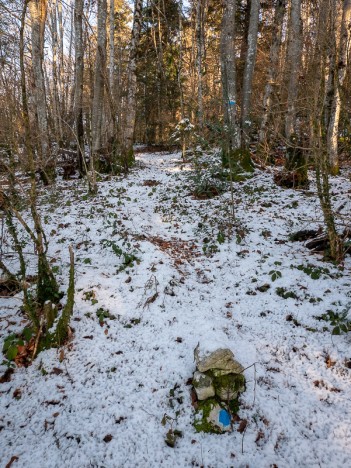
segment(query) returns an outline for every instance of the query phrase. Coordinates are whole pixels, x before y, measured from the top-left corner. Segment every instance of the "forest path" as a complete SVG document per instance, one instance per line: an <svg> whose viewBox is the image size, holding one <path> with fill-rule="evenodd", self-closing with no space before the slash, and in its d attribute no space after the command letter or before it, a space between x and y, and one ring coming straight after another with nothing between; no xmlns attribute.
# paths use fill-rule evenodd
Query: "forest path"
<svg viewBox="0 0 351 468"><path fill-rule="evenodd" d="M74 332L71 343L64 347L64 359L59 362L59 352L52 350L41 353L30 368L16 370L10 382L1 384L0 418L1 468L14 456L19 456L18 466L37 467L37 459L44 467L179 467L202 466L208 467L250 466L346 466L351 454L349 417L351 406L349 396L350 374L344 360L350 358L348 337L331 337L327 322L316 319L329 309L339 312L349 303L350 280L348 259L344 272L310 255L302 244L289 242L288 235L291 231L318 225L320 216L317 197L275 187L270 173L256 171L254 178L235 186L235 204L239 229L230 233L229 192L208 200L196 200L190 193L200 181L191 164L181 164L179 153L138 153L136 168L125 178L113 178L99 183L99 195L93 198L88 197L82 181L60 182L51 194L43 194L41 208L46 230L50 235L50 255L67 285L68 244L72 244L76 254L76 299L72 325ZM199 342L202 347L229 347L246 369L247 389L241 398L240 417L248 421L245 437L237 431L221 436L194 432L189 380L194 370L193 350ZM172 450L163 442L171 423L164 427L161 422L165 414L174 419L171 427L181 429L184 436ZM333 188L341 204L345 196L347 210L350 204L347 181L341 177L333 179ZM2 335L20 328L23 317L18 314L18 302L14 299L2 313L8 317L13 305L14 324L2 331ZM201 177L213 178L208 172L218 161L210 154ZM21 399L12 398L16 389L20 389Z"/></svg>

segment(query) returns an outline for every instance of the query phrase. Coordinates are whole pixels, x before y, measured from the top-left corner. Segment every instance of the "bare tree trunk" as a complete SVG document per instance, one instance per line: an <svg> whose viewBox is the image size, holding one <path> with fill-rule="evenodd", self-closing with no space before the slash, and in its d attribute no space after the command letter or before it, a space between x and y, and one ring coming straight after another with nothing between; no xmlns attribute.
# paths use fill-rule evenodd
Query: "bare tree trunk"
<svg viewBox="0 0 351 468"><path fill-rule="evenodd" d="M64 55L64 30L63 19L62 0L55 0L57 12L58 30L58 46L59 50L57 63L57 67L59 79L58 85L60 89L62 98L61 106L62 114L66 116L67 102L67 97L65 93L65 90L67 86L67 75L65 78L65 71L64 64L65 66Z"/></svg>
<svg viewBox="0 0 351 468"><path fill-rule="evenodd" d="M99 0L98 3L97 38L97 46L95 63L94 86L94 91L92 109L92 150L93 156L91 159L95 158L97 153L102 149L102 122L103 112L104 90L106 67L106 31L107 9L107 0Z"/></svg>
<svg viewBox="0 0 351 468"><path fill-rule="evenodd" d="M134 131L136 116L136 102L137 80L136 72L137 60L137 54L139 45L141 28L142 12L143 0L135 0L134 7L134 12L132 33L129 56L128 69L128 76L127 93L124 117L124 122L122 130L122 157L125 168L127 170L134 158L133 150L134 136Z"/></svg>
<svg viewBox="0 0 351 468"><path fill-rule="evenodd" d="M64 99L66 102L65 113L64 115L72 116L74 111L74 95L75 91L74 86L74 63L73 59L74 43L74 12L73 7L70 11L70 31L68 49L68 57L64 62L66 68L62 70L62 79L65 83ZM60 108L63 108L62 103Z"/></svg>
<svg viewBox="0 0 351 468"><path fill-rule="evenodd" d="M339 171L338 148L339 124L341 109L341 90L346 76L349 57L351 30L350 32L351 10L351 0L344 0L343 4L340 39L339 51L336 55L337 60L335 70L332 78L332 87L333 97L331 105L331 110L327 136L327 144L330 169L332 174L337 174Z"/></svg>
<svg viewBox="0 0 351 468"><path fill-rule="evenodd" d="M248 135L251 123L250 120L250 110L252 89L252 85L254 70L256 59L259 20L260 0L252 0L251 3L250 17L248 35L248 44L243 80L242 104L241 121L242 130L243 134L242 139L242 143L248 143Z"/></svg>
<svg viewBox="0 0 351 468"><path fill-rule="evenodd" d="M288 43L287 58L289 74L287 108L285 123L285 135L287 139L290 139L291 135L297 131L296 126L296 102L298 94L298 81L301 64L302 44L302 32L301 9L301 0L291 0L291 6L289 30Z"/></svg>
<svg viewBox="0 0 351 468"><path fill-rule="evenodd" d="M59 43L58 38L57 23L56 4L57 0L52 0L50 12L51 20L52 51L53 56L52 59L52 65L53 81L52 85L53 89L53 104L54 118L53 118L55 129L56 136L60 145L62 144L63 136L61 117L62 118L61 112L61 108L59 88L59 84L60 82L58 69L59 59L58 53L59 51Z"/></svg>
<svg viewBox="0 0 351 468"><path fill-rule="evenodd" d="M115 4L114 0L110 0L109 11L109 85L111 93L114 87L114 72L115 50Z"/></svg>
<svg viewBox="0 0 351 468"><path fill-rule="evenodd" d="M179 57L177 69L177 78L179 91L180 101L180 105L181 119L185 118L184 117L184 98L182 81L183 69L183 2L184 1L180 0L179 5Z"/></svg>
<svg viewBox="0 0 351 468"><path fill-rule="evenodd" d="M328 50L330 46L330 39L327 26L330 9L329 0L321 0L316 44L313 58L310 65L311 75L310 77L313 84L313 89L311 89L311 98L312 107L309 113L310 118L311 140L311 144L316 170L317 191L320 202L329 241L330 245L330 258L338 263L343 260L343 245L336 229L334 214L332 209L329 184L328 165L328 156L322 136L323 102L323 90L326 86L325 78L326 56Z"/></svg>
<svg viewBox="0 0 351 468"><path fill-rule="evenodd" d="M24 55L24 37L25 19L27 10L27 6L30 6L30 0L25 0L23 6L20 31L20 61L21 83L22 110L23 114L25 133L25 144L28 155L28 161L30 173L30 210L34 226L34 230L30 229L14 206L11 211L29 234L35 245L38 257L37 300L41 306L48 300L58 299L59 295L59 289L46 256L47 244L40 217L37 208L37 188L35 174L35 165L34 152L32 144L31 130L28 103L25 74ZM25 305L27 309L32 309L33 301L27 293L26 287L24 293ZM20 258L22 274L25 274L25 265L22 254L21 247L18 251ZM13 226L12 234L15 241L18 245L16 230ZM36 319L35 314L31 318Z"/></svg>
<svg viewBox="0 0 351 468"><path fill-rule="evenodd" d="M250 19L251 9L251 0L237 0L237 9L243 9L244 13L243 24L241 24L242 33L242 37L240 43L240 55L236 61L237 87L238 95L242 96L242 88L244 72L247 53L248 47L248 35Z"/></svg>
<svg viewBox="0 0 351 468"><path fill-rule="evenodd" d="M196 63L197 69L198 91L198 125L201 132L203 128L203 67L204 45L205 47L204 40L205 16L206 3L205 5L206 0L197 0L196 11L196 32L197 52Z"/></svg>
<svg viewBox="0 0 351 468"><path fill-rule="evenodd" d="M31 20L32 56L34 83L34 94L40 142L39 146L40 154L40 160L39 162L43 179L45 183L49 183L54 176L54 162L51 158L48 131L48 123L45 88L45 82L43 69L44 51L44 39L45 25L47 14L47 4L46 0L31 0L28 4Z"/></svg>
<svg viewBox="0 0 351 468"><path fill-rule="evenodd" d="M240 132L237 120L237 100L235 46L235 36L236 26L235 22L236 8L236 0L224 0L224 7L222 23L221 40L221 60L222 82L223 95L224 117L226 127L227 137L226 152L228 156L232 150L240 147Z"/></svg>
<svg viewBox="0 0 351 468"><path fill-rule="evenodd" d="M83 16L84 0L75 0L74 20L75 42L75 74L74 115L77 150L78 167L81 174L86 174L83 158L84 158L84 137L83 114L83 86L84 64L83 35Z"/></svg>
<svg viewBox="0 0 351 468"><path fill-rule="evenodd" d="M267 127L271 112L273 101L273 91L277 81L280 53L282 37L283 23L286 10L286 6L287 0L278 0L275 11L274 22L272 32L272 42L270 50L270 60L263 101L263 113L259 135L259 142L265 142L267 135Z"/></svg>

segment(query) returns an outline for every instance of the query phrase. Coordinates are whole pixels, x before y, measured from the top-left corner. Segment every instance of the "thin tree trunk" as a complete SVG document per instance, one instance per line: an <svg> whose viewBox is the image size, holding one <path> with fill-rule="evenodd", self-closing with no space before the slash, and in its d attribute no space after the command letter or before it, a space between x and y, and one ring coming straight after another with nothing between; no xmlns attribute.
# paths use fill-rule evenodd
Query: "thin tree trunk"
<svg viewBox="0 0 351 468"><path fill-rule="evenodd" d="M66 102L65 115L72 116L74 111L74 96L75 92L74 85L74 63L73 59L74 43L74 13L73 9L70 9L70 30L68 52L68 56L66 62L66 70L63 70L63 80L66 84L65 89L64 98ZM68 77L65 79L64 77Z"/></svg>
<svg viewBox="0 0 351 468"><path fill-rule="evenodd" d="M106 67L106 31L107 9L107 0L98 0L98 13L97 36L97 46L95 63L94 86L94 91L92 109L92 145L93 159L102 148L102 122L103 112L104 90L104 86Z"/></svg>
<svg viewBox="0 0 351 468"><path fill-rule="evenodd" d="M343 5L340 40L339 52L337 55L337 63L332 81L333 97L331 108L330 119L328 128L327 141L328 155L331 174L337 174L339 171L338 146L339 126L341 107L341 90L346 76L349 57L350 43L350 36L351 6L351 0L344 0Z"/></svg>
<svg viewBox="0 0 351 468"><path fill-rule="evenodd" d="M311 72L310 77L313 84L313 89L311 89L312 105L310 112L311 145L316 169L316 175L317 191L320 202L329 241L330 245L330 258L339 263L343 257L343 248L341 240L336 230L334 214L332 209L329 184L328 165L328 156L322 135L323 103L323 89L326 85L325 78L326 54L330 45L328 30L327 26L328 22L329 4L329 0L321 0L316 44L313 58L310 67Z"/></svg>
<svg viewBox="0 0 351 468"><path fill-rule="evenodd" d="M298 94L298 83L301 64L302 48L302 32L301 9L301 0L291 0L291 8L289 30L288 43L287 58L289 74L287 105L287 110L285 122L285 135L288 140L293 133L297 133L296 124L296 102Z"/></svg>
<svg viewBox="0 0 351 468"><path fill-rule="evenodd" d="M239 126L237 120L237 99L236 76L235 45L235 38L236 26L235 22L236 10L236 0L225 0L222 23L221 40L221 68L223 96L224 118L226 127L227 137L226 153L229 155L233 149L239 148L240 144L240 135Z"/></svg>
<svg viewBox="0 0 351 468"><path fill-rule="evenodd" d="M179 57L177 69L177 78L179 91L180 101L180 105L181 119L185 118L184 117L184 98L182 81L183 71L183 17L182 19L183 13L183 2L184 1L180 0L179 5Z"/></svg>
<svg viewBox="0 0 351 468"><path fill-rule="evenodd" d="M30 175L30 209L32 218L34 225L34 230L30 229L16 208L12 207L12 212L30 235L36 247L38 258L37 299L41 306L46 300L58 299L59 293L59 289L46 256L47 244L40 217L37 208L37 190L35 174L35 167L34 150L32 144L31 131L26 84L24 58L24 31L27 6L30 6L30 0L25 0L23 7L21 19L20 38L20 60L22 109L24 121L25 135L25 144L28 156L28 160ZM24 288L25 305L30 308L31 300L27 293L26 288ZM22 269L22 273L25 273L25 265L22 257L21 248L19 251ZM15 228L13 226L13 236L16 243L17 236Z"/></svg>
<svg viewBox="0 0 351 468"><path fill-rule="evenodd" d="M60 101L59 84L60 82L58 70L59 59L58 55L59 47L57 24L56 6L57 0L52 0L51 8L50 12L51 20L52 50L53 57L52 58L52 65L53 81L52 85L53 89L53 106L54 116L53 120L55 129L56 136L60 145L62 144L63 136L61 117L61 108Z"/></svg>
<svg viewBox="0 0 351 468"><path fill-rule="evenodd" d="M260 0L252 0L251 3L250 18L248 34L248 45L243 80L242 108L241 117L241 123L243 135L242 139L242 143L248 143L248 135L251 125L250 116L252 85L254 71L256 60L258 32L260 4Z"/></svg>
<svg viewBox="0 0 351 468"><path fill-rule="evenodd" d="M196 31L197 53L196 61L197 69L198 93L198 124L200 132L202 131L203 127L203 86L203 67L204 45L205 12L206 5L205 4L205 0L197 0L196 11Z"/></svg>
<svg viewBox="0 0 351 468"><path fill-rule="evenodd" d="M142 12L143 0L135 0L134 7L134 13L132 33L129 56L128 69L128 76L127 91L126 106L127 112L124 113L124 124L122 130L123 135L122 142L122 157L126 171L134 158L133 151L133 142L136 114L136 102L137 80L136 72L137 62L137 54L139 45L141 28Z"/></svg>
<svg viewBox="0 0 351 468"><path fill-rule="evenodd" d="M28 4L31 20L32 55L34 94L40 142L39 146L40 154L40 158L39 163L43 179L45 183L49 183L54 176L54 162L51 158L48 131L48 122L45 87L45 82L43 69L44 49L44 39L45 25L47 13L47 4L46 0L31 0Z"/></svg>
<svg viewBox="0 0 351 468"><path fill-rule="evenodd" d="M242 31L242 35L240 47L240 55L237 60L236 66L237 70L237 81L238 95L242 95L242 88L244 72L247 53L248 47L248 36L250 19L251 9L251 0L237 0L237 9L241 8L244 9L244 13L243 24L241 25Z"/></svg>
<svg viewBox="0 0 351 468"><path fill-rule="evenodd" d="M286 6L287 0L278 0L275 11L274 22L272 30L272 44L270 50L270 61L267 76L267 83L266 83L263 101L263 113L259 135L259 142L265 142L267 135L267 127L271 112L273 101L273 91L277 80L281 45L283 26L283 22L286 10Z"/></svg>
<svg viewBox="0 0 351 468"><path fill-rule="evenodd" d="M115 4L114 0L110 0L109 11L109 85L111 93L113 92L114 84L114 72L115 50Z"/></svg>
<svg viewBox="0 0 351 468"><path fill-rule="evenodd" d="M77 150L78 167L81 174L86 174L83 158L84 158L84 137L83 114L83 86L84 64L83 37L83 16L84 0L75 0L74 20L75 40L75 84L74 107L74 115Z"/></svg>

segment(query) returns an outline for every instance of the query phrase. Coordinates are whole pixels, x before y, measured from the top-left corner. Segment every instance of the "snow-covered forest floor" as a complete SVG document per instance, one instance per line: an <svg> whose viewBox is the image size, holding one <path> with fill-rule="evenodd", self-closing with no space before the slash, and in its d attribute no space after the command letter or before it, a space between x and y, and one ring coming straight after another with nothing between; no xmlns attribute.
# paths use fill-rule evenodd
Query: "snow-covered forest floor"
<svg viewBox="0 0 351 468"><path fill-rule="evenodd" d="M288 234L303 229L317 228L323 224L314 185L306 192L284 190L274 185L272 173L256 170L253 178L235 185L236 230L231 229L230 191L208 200L195 199L191 194L193 165L181 163L179 154L141 153L137 157L137 167L125 178L114 178L99 183L99 195L94 198L89 197L83 181L58 181L56 186L42 192L40 207L50 244L49 255L65 291L68 283L69 245L73 246L76 258L76 295L70 342L61 349L41 352L29 368L17 368L9 381L0 383L0 467L12 461L13 467L229 467L346 467L351 465L351 333L333 337L327 310L339 315L351 307L350 256L341 269L322 260L321 256L311 254L301 242L291 242ZM246 369L247 390L241 395L240 420L234 424L232 432L221 435L197 433L193 426L194 410L191 397L191 378L195 368L193 351L199 342L202 348L230 348ZM24 329L25 317L20 311L21 298L0 298L0 347L8 334ZM350 213L350 182L345 175L332 178L332 199L345 215ZM166 433L171 427L184 433L173 449L165 444ZM1 365L0 376L7 370ZM161 423L166 413L166 426Z"/></svg>

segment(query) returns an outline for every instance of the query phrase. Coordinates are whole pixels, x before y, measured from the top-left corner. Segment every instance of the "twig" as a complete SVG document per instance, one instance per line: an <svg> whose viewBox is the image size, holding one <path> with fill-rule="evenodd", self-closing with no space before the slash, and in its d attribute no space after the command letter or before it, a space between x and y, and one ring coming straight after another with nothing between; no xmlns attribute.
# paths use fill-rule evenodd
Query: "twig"
<svg viewBox="0 0 351 468"><path fill-rule="evenodd" d="M33 361L35 356L35 355L37 351L38 346L40 337L41 335L44 324L44 320L42 318L41 322L40 327L37 334L35 344L33 351L32 358Z"/></svg>

